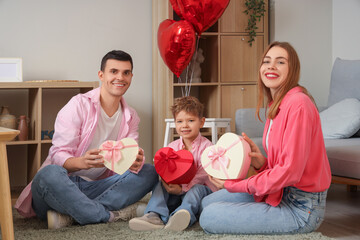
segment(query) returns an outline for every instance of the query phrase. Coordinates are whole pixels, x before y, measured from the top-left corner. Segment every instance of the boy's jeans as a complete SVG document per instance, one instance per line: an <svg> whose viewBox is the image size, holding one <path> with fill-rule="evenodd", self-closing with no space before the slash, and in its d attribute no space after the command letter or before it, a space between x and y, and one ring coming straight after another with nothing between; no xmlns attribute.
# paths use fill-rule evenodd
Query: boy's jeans
<svg viewBox="0 0 360 240"><path fill-rule="evenodd" d="M312 232L318 228L323 220L324 216L327 191L317 193L305 192L293 187L285 187L282 199L279 205L275 207L269 205L263 202L255 202L253 196L246 193L231 193L223 189L212 194L203 199L202 204L203 210L200 217L200 224L206 233L227 234L283 234L306 233Z"/></svg>
<svg viewBox="0 0 360 240"><path fill-rule="evenodd" d="M205 196L209 195L212 191L207 186L203 185L196 184L187 192L181 195L169 194L159 180L159 182L155 187L146 209L145 208L145 213L152 212L158 213L164 223L168 222L170 216L171 216L179 210L184 209L188 211L191 215L189 226L195 223L197 219L196 217L199 213L201 201Z"/></svg>
<svg viewBox="0 0 360 240"><path fill-rule="evenodd" d="M158 180L158 176L153 166L145 163L142 169L137 175L128 171L121 175L116 174L107 178L95 181L87 181L77 176L68 176L66 169L57 165L49 165L40 170L35 176L31 186L32 196L32 206L37 216L42 219L46 220L48 210L52 209L58 212L72 216L81 225L92 223L107 222L110 216L109 211L122 209L138 201L151 190Z"/></svg>

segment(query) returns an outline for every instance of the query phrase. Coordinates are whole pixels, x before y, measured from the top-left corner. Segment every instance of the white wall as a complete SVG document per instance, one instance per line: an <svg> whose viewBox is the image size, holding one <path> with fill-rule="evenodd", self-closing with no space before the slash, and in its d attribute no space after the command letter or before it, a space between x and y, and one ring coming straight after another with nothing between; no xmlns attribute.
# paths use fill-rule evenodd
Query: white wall
<svg viewBox="0 0 360 240"><path fill-rule="evenodd" d="M21 57L23 61L23 81L40 79L63 80L98 81L97 73L99 69L101 59L109 50L118 49L126 51L132 55L134 62L134 76L132 85L125 95L127 102L136 109L141 118L140 129L140 144L144 149L148 160L152 159L151 146L151 101L152 72L151 63L151 51L152 47L151 36L151 0L138 0L134 1L126 0L94 0L90 1L84 0L1 0L0 5L0 57Z"/></svg>
<svg viewBox="0 0 360 240"><path fill-rule="evenodd" d="M338 57L345 59L360 59L360 19L360 0L333 0L333 27L332 36L333 42L332 47L333 53L333 61Z"/></svg>
<svg viewBox="0 0 360 240"><path fill-rule="evenodd" d="M298 52L302 66L300 83L306 87L311 92L319 106L325 106L327 103L332 67L334 60L338 57L345 59L360 59L360 33L359 29L360 17L360 0L354 0L270 0L270 40L287 41L291 43Z"/></svg>
<svg viewBox="0 0 360 240"><path fill-rule="evenodd" d="M270 0L270 42L275 41L286 41L291 43L298 53L301 63L301 75L300 84L306 87L314 97L318 106L325 106L327 101L332 65L332 1L326 0Z"/></svg>

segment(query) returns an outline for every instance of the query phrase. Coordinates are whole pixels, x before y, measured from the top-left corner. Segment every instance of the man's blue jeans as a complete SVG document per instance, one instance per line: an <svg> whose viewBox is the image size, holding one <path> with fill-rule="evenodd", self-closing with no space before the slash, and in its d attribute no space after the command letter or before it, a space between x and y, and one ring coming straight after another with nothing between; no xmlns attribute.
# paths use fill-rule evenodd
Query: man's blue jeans
<svg viewBox="0 0 360 240"><path fill-rule="evenodd" d="M179 195L169 194L159 180L159 182L155 187L146 209L145 208L145 213L152 212L158 213L164 223L168 223L169 217L181 209L185 209L189 212L191 217L189 225L190 226L196 222L199 212L200 208L201 200L212 192L207 186L203 185L196 184L187 192L183 194Z"/></svg>
<svg viewBox="0 0 360 240"><path fill-rule="evenodd" d="M66 169L57 165L49 165L40 170L36 175L33 180L31 188L32 194L32 206L37 216L46 221L48 210L52 209L58 212L72 216L79 224L83 225L93 223L108 222L110 215L109 211L122 209L138 201L149 192L158 181L158 176L153 166L149 164L144 164L142 170L137 174L127 171L121 175L116 174L107 178L95 181L87 181L77 176L69 176Z"/></svg>
<svg viewBox="0 0 360 240"><path fill-rule="evenodd" d="M263 202L255 202L253 196L246 193L231 193L224 189L211 194L203 199L202 204L202 212L200 218L200 225L206 233L227 234L284 234L307 233L314 231L319 227L324 217L327 191L316 193L305 192L293 187L286 187L282 199L279 205L275 207L269 205Z"/></svg>

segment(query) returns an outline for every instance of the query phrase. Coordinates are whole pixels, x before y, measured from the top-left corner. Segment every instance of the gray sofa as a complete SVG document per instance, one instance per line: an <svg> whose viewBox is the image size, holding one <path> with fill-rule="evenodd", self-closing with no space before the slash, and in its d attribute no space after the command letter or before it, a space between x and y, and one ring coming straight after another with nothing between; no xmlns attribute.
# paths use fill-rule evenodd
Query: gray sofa
<svg viewBox="0 0 360 240"><path fill-rule="evenodd" d="M333 177L333 182L346 184L350 186L360 186L360 60L342 60L337 58L334 64L331 75L330 92L329 91L328 103L326 107L319 107L320 116L323 130L326 149ZM236 133L240 134L244 132L259 146L264 154L265 153L262 147L262 136L265 122L261 123L255 116L255 108L249 108L247 109L237 109L235 116ZM260 116L265 120L264 109L261 109Z"/></svg>

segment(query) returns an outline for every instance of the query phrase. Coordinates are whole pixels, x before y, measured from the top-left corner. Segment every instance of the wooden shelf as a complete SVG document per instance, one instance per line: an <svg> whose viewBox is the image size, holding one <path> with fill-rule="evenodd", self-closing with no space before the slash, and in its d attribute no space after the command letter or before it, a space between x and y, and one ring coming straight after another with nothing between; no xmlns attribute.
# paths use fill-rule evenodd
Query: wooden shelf
<svg viewBox="0 0 360 240"><path fill-rule="evenodd" d="M222 82L218 85L223 86L235 86L240 84L241 85L253 85L256 83L252 82L248 82L244 81L245 82Z"/></svg>
<svg viewBox="0 0 360 240"><path fill-rule="evenodd" d="M19 141L14 140L14 141L7 142L6 145L26 145L33 144L37 144L40 142L36 140Z"/></svg>
<svg viewBox="0 0 360 240"><path fill-rule="evenodd" d="M32 81L26 82L0 82L0 89L20 89L41 88L45 88L49 89L53 88L56 89L65 88L63 89L70 88L79 88L79 89L83 88L87 89L91 89L95 88L99 86L99 82L62 82L58 81L50 82L52 81L42 82L30 82Z"/></svg>
<svg viewBox="0 0 360 240"><path fill-rule="evenodd" d="M201 35L202 38L206 38L206 36L216 36L219 34L216 32L203 32Z"/></svg>
<svg viewBox="0 0 360 240"><path fill-rule="evenodd" d="M16 200L21 191L32 179L48 154L48 150L51 145L51 139L45 139L41 140L41 132L45 126L49 126L53 127L57 112L64 106L71 97L78 93L83 93L98 87L100 82L53 81L47 81L41 82L38 81L34 82L0 82L0 99L1 105L5 105L10 106L10 113L18 117L26 114L29 119L29 131L28 140L22 141L13 140L6 143L8 155L10 182L12 194L12 199Z"/></svg>
<svg viewBox="0 0 360 240"><path fill-rule="evenodd" d="M192 86L216 86L219 84L217 83L191 83ZM189 84L190 83L185 84L187 83L174 83L173 85L174 87L183 86L188 86Z"/></svg>

